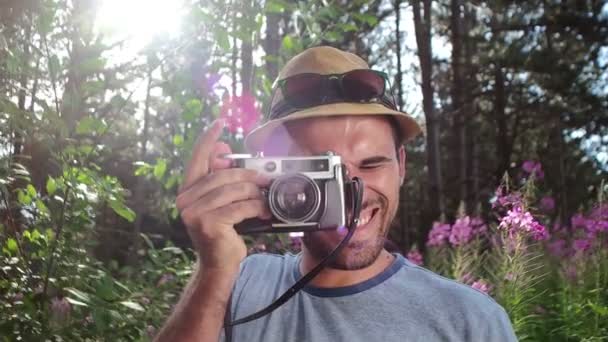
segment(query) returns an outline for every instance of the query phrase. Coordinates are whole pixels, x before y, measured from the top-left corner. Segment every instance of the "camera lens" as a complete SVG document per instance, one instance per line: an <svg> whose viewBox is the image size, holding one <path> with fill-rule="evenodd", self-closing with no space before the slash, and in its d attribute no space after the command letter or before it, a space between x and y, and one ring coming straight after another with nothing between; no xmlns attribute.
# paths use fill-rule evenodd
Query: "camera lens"
<svg viewBox="0 0 608 342"><path fill-rule="evenodd" d="M314 216L318 211L320 203L320 190L316 183L308 177L300 174L290 175L278 178L272 184L269 191L269 205L272 212L277 218L286 223L305 222Z"/></svg>

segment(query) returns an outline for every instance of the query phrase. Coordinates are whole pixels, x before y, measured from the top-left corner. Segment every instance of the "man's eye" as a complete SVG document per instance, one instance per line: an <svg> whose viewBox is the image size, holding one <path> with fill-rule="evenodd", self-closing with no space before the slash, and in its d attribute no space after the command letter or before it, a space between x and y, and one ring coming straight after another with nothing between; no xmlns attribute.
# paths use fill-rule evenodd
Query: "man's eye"
<svg viewBox="0 0 608 342"><path fill-rule="evenodd" d="M375 169L379 168L382 164L365 164L360 166L360 169L367 170Z"/></svg>

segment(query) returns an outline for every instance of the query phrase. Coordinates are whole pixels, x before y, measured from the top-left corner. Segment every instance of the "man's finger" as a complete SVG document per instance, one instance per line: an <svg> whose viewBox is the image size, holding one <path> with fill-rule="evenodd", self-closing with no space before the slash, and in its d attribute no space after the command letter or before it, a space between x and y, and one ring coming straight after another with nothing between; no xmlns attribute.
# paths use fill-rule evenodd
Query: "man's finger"
<svg viewBox="0 0 608 342"><path fill-rule="evenodd" d="M210 128L199 137L198 141L193 150L192 157L187 168L182 186L182 188L188 187L199 178L206 175L209 170L210 155L215 143L219 139L224 125L223 121L218 119L219 120L214 121Z"/></svg>
<svg viewBox="0 0 608 342"><path fill-rule="evenodd" d="M232 161L228 159L221 158L221 155L226 154L231 154L232 151L229 145L223 142L219 142L215 144L211 157L209 168L212 172L220 169L224 169L228 168L232 165Z"/></svg>

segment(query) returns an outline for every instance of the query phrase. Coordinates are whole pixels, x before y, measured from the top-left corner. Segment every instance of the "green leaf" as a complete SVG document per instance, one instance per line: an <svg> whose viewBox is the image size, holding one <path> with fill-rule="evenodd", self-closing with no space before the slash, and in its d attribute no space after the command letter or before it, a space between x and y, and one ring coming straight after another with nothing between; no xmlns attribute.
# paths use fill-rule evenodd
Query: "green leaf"
<svg viewBox="0 0 608 342"><path fill-rule="evenodd" d="M196 120L199 116L202 111L203 107L203 106L200 100L196 99L190 99L185 105L184 112L182 113L182 117L185 121L192 122Z"/></svg>
<svg viewBox="0 0 608 342"><path fill-rule="evenodd" d="M6 245L7 249L11 252L16 252L18 248L18 245L15 239L13 238L9 238L6 243Z"/></svg>
<svg viewBox="0 0 608 342"><path fill-rule="evenodd" d="M30 196L25 192L19 189L17 197L18 198L18 202L23 205L27 205L31 204L32 200Z"/></svg>
<svg viewBox="0 0 608 342"><path fill-rule="evenodd" d="M285 5L279 2L275 1L267 1L265 5L265 12L268 13L281 13L284 11L285 7Z"/></svg>
<svg viewBox="0 0 608 342"><path fill-rule="evenodd" d="M37 193L36 190L32 184L28 184L27 187L27 191L29 196L32 197L36 197Z"/></svg>
<svg viewBox="0 0 608 342"><path fill-rule="evenodd" d="M117 200L112 200L114 201L109 201L109 204L112 209L120 216L124 218L130 222L133 222L136 216L135 212L134 212L129 208L126 206L121 202Z"/></svg>
<svg viewBox="0 0 608 342"><path fill-rule="evenodd" d="M144 311L144 308L139 304L135 302L129 301L123 301L119 303L123 305L125 305L124 306L137 311Z"/></svg>
<svg viewBox="0 0 608 342"><path fill-rule="evenodd" d="M167 167L167 163L165 159L160 159L156 162L158 163L155 165L153 173L155 177L157 180L161 180L163 177L166 171Z"/></svg>
<svg viewBox="0 0 608 342"><path fill-rule="evenodd" d="M89 303L92 301L91 300L90 296L86 293L74 288L66 288L64 289L79 300L85 303ZM84 305L86 304L81 304Z"/></svg>
<svg viewBox="0 0 608 342"><path fill-rule="evenodd" d="M85 303L74 299L69 297L66 297L66 299L70 304L80 306L87 306L89 305Z"/></svg>
<svg viewBox="0 0 608 342"><path fill-rule="evenodd" d="M173 144L178 147L183 145L184 139L184 137L182 135L178 134L173 136Z"/></svg>
<svg viewBox="0 0 608 342"><path fill-rule="evenodd" d="M46 188L48 195L53 195L55 192L57 188L56 182L54 178L50 177L49 177L46 184Z"/></svg>
<svg viewBox="0 0 608 342"><path fill-rule="evenodd" d="M363 22L373 27L374 26L378 23L378 21L377 17L371 14L367 14L357 13L353 15L355 19L360 20L358 21Z"/></svg>
<svg viewBox="0 0 608 342"><path fill-rule="evenodd" d="M78 122L76 129L76 133L81 135L95 133L103 133L107 127L106 123L99 119L91 117L85 117Z"/></svg>
<svg viewBox="0 0 608 342"><path fill-rule="evenodd" d="M216 31L217 42L221 49L225 51L231 50L230 49L230 43L228 33L226 30L219 29L221 30Z"/></svg>
<svg viewBox="0 0 608 342"><path fill-rule="evenodd" d="M292 38L288 35L284 37L282 41L282 45L283 49L288 50L292 50L294 45Z"/></svg>
<svg viewBox="0 0 608 342"><path fill-rule="evenodd" d="M50 213L48 208L44 203L44 202L38 199L37 201L36 199L36 206L41 213L47 215Z"/></svg>

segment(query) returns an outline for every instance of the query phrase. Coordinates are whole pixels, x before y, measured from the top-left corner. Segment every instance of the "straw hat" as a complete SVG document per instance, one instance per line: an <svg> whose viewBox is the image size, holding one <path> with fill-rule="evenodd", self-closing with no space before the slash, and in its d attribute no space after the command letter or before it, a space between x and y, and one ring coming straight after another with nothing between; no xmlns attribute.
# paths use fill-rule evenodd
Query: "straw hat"
<svg viewBox="0 0 608 342"><path fill-rule="evenodd" d="M415 137L422 131L419 125L409 114L391 109L379 103L333 103L300 109L286 116L270 120L266 115L260 126L251 131L245 138L245 145L249 151L261 151L266 140L270 137L274 130L286 122L300 119L344 115L389 115L395 118L400 128L404 143ZM367 63L362 59L354 54L342 51L332 47L322 46L307 49L294 57L285 65L279 74L278 80L302 73L339 74L358 69L370 69ZM273 108L284 99L280 91L276 91L271 106Z"/></svg>

